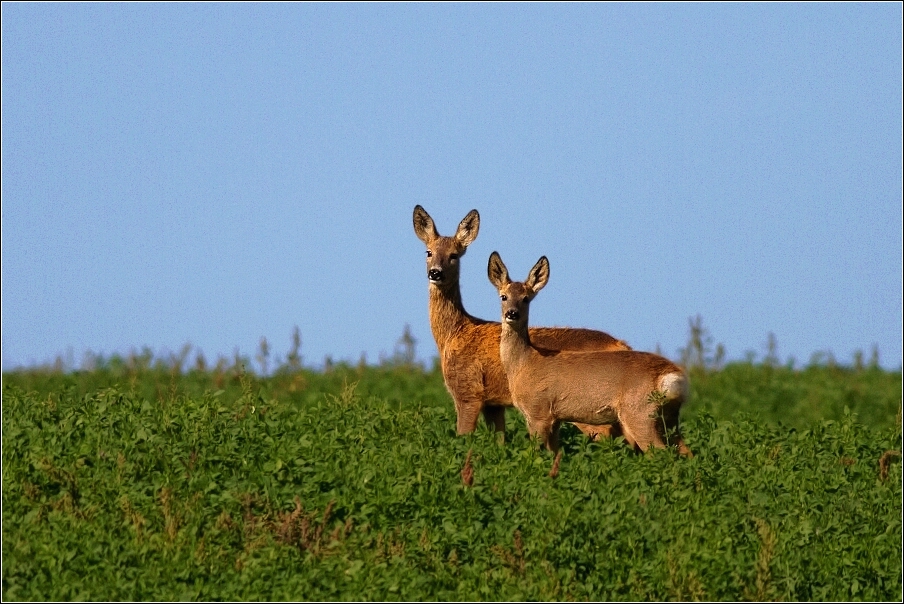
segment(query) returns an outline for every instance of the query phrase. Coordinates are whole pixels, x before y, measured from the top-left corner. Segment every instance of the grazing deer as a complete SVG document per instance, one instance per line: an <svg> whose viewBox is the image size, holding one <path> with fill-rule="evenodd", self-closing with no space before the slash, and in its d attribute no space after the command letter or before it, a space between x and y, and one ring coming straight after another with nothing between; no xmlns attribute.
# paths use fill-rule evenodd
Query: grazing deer
<svg viewBox="0 0 904 604"><path fill-rule="evenodd" d="M488 424L503 433L505 428L505 408L513 405L507 379L499 357L500 324L479 319L468 314L463 307L459 283L460 259L478 235L479 213L473 209L461 222L453 237L440 236L431 217L421 206L416 205L413 214L414 232L426 245L430 324L437 345L445 384L454 401L457 417L457 433L462 434L474 432L481 411ZM586 329L554 328L532 328L531 337L539 344L550 349L587 350L630 350L628 345L603 332ZM617 426L601 425L577 426L592 438L617 432Z"/></svg>
<svg viewBox="0 0 904 604"><path fill-rule="evenodd" d="M549 450L557 451L559 446L558 430L561 421L578 422L591 425L618 422L628 443L644 451L651 445L661 448L674 443L682 455L693 456L678 432L679 411L688 394L689 383L684 371L666 358L651 353L629 350L597 352L554 351L537 344L528 328L529 303L549 280L549 263L545 255L536 263L525 282L512 282L498 252L492 252L488 265L488 277L500 294L502 313L500 357L507 376L514 406L524 413L531 436L538 435Z"/></svg>

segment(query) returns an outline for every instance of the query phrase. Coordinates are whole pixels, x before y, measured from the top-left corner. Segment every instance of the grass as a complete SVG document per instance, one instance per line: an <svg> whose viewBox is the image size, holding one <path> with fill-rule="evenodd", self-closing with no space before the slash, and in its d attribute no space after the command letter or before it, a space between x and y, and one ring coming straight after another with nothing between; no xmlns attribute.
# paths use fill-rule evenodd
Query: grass
<svg viewBox="0 0 904 604"><path fill-rule="evenodd" d="M85 372L26 370L3 374L3 600L901 600L901 373L870 367L813 366L800 370L750 362L692 371L692 400L683 413L683 432L696 457L683 460L669 450L636 456L620 440L591 443L569 425L562 429L564 455L559 461L527 439L525 425L515 410L508 411L509 435L504 445L483 425L474 435L455 437L454 412L440 374L404 363L374 367L337 365L323 373L283 365L267 378L226 367L184 370L182 365L126 362L112 358Z"/></svg>

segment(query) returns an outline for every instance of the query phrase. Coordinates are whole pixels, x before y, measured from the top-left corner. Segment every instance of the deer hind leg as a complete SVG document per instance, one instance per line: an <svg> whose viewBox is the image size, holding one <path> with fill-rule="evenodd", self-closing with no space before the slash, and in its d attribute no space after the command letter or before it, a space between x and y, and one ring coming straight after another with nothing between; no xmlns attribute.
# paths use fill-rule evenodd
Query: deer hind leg
<svg viewBox="0 0 904 604"><path fill-rule="evenodd" d="M640 450L640 446L638 444L638 440L629 424L623 421L620 421L619 424L620 425L622 434L628 446L635 450Z"/></svg>
<svg viewBox="0 0 904 604"><path fill-rule="evenodd" d="M679 418L680 406L683 401L679 400L670 401L663 405L660 411L661 418L658 423L659 427L663 429L664 440L671 446L676 446L680 455L687 457L693 457L693 453L686 444L680 432L679 425Z"/></svg>
<svg viewBox="0 0 904 604"><path fill-rule="evenodd" d="M483 416L488 426L489 426L497 432L504 433L505 431L505 407L496 405L485 405L482 409Z"/></svg>
<svg viewBox="0 0 904 604"><path fill-rule="evenodd" d="M687 457L693 457L692 453L685 443L680 433L679 426L679 414L681 406L688 397L689 387L687 376L682 373L672 373L662 377L659 383L659 389L666 394L666 400L657 411L658 420L657 425L665 442L676 446L680 454Z"/></svg>
<svg viewBox="0 0 904 604"><path fill-rule="evenodd" d="M645 453L651 445L657 448L666 448L670 445L676 446L681 456L692 457L692 453L685 443L678 430L677 418L681 401L670 401L661 407L649 410L638 410L623 418L621 424L624 431L626 440L633 441L634 447Z"/></svg>
<svg viewBox="0 0 904 604"><path fill-rule="evenodd" d="M606 424L598 425L578 423L573 424L592 441L598 441L602 438L610 439L622 435L622 432L618 424Z"/></svg>
<svg viewBox="0 0 904 604"><path fill-rule="evenodd" d="M651 413L650 409L643 408L633 410L619 417L621 427L624 432L626 440L642 452L646 452L651 445L660 448L665 448L666 444L661 435L661 429L657 429L658 412Z"/></svg>
<svg viewBox="0 0 904 604"><path fill-rule="evenodd" d="M547 449L548 449L554 453L558 453L560 446L560 421L554 421L544 437L544 441Z"/></svg>

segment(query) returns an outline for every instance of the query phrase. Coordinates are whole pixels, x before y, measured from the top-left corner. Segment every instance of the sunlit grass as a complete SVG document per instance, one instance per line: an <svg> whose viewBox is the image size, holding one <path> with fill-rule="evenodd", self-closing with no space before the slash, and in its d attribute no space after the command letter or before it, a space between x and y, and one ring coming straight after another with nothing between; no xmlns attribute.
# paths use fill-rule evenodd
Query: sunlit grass
<svg viewBox="0 0 904 604"><path fill-rule="evenodd" d="M483 424L474 435L456 437L454 412L440 372L419 367L404 348L378 366L334 363L328 372L304 369L297 346L290 361L269 360L271 372L251 373L247 359L201 367L180 356L97 359L90 371L25 370L3 374L3 600L839 600L899 600L901 595L901 374L869 365L788 367L769 362L692 366L692 398L682 413L684 435L696 457L682 460L672 450L635 455L621 439L592 443L570 426L563 427L563 457L557 462L529 440L522 418L510 409L504 445Z"/></svg>

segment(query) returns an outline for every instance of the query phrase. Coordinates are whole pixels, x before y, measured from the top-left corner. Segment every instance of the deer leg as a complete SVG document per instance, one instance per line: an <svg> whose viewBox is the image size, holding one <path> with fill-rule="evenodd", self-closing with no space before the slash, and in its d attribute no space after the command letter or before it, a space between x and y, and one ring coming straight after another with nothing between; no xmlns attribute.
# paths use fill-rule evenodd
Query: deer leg
<svg viewBox="0 0 904 604"><path fill-rule="evenodd" d="M693 453L685 443L679 429L679 421L680 402L675 403L666 403L661 409L661 418L660 423L663 429L666 442L677 447L679 454L686 457L693 457Z"/></svg>
<svg viewBox="0 0 904 604"><path fill-rule="evenodd" d="M636 447L642 452L646 452L651 444L657 448L666 448L666 444L663 438L663 424L659 409L653 410L645 408L630 411L624 418L619 417L622 426L626 433L630 431Z"/></svg>
<svg viewBox="0 0 904 604"><path fill-rule="evenodd" d="M546 445L549 450L556 454L559 450L560 444L559 432L560 422L554 421L546 437Z"/></svg>
<svg viewBox="0 0 904 604"><path fill-rule="evenodd" d="M626 442L631 448L636 450L639 449L638 443L633 431L629 425L622 421L620 424L623 435Z"/></svg>
<svg viewBox="0 0 904 604"><path fill-rule="evenodd" d="M493 405L495 406L485 406L482 408L482 412L487 425L494 429L497 432L505 433L505 407Z"/></svg>
<svg viewBox="0 0 904 604"><path fill-rule="evenodd" d="M621 430L617 424L604 424L598 425L578 423L573 424L592 441L597 441L603 438L613 438L621 435Z"/></svg>
<svg viewBox="0 0 904 604"><path fill-rule="evenodd" d="M677 446L679 454L685 457L690 458L694 457L693 453L686 444L683 439L679 434L674 440L674 444Z"/></svg>
<svg viewBox="0 0 904 604"><path fill-rule="evenodd" d="M529 431L532 437L538 437L544 447L556 453L559 447L559 423L553 420L547 420L533 419L526 417Z"/></svg>
<svg viewBox="0 0 904 604"><path fill-rule="evenodd" d="M624 435L620 425L616 421L616 423L600 426L598 427L604 430L604 431L600 433L600 436L604 436L608 438L615 438Z"/></svg>
<svg viewBox="0 0 904 604"><path fill-rule="evenodd" d="M473 433L476 429L479 416L483 401L471 399L462 399L456 398L455 403L457 418L457 432L459 435Z"/></svg>
<svg viewBox="0 0 904 604"><path fill-rule="evenodd" d="M547 440L548 428L546 423L539 419L531 417L525 413L524 416L528 431L529 434L532 439L539 439L541 443L541 446L545 444Z"/></svg>

